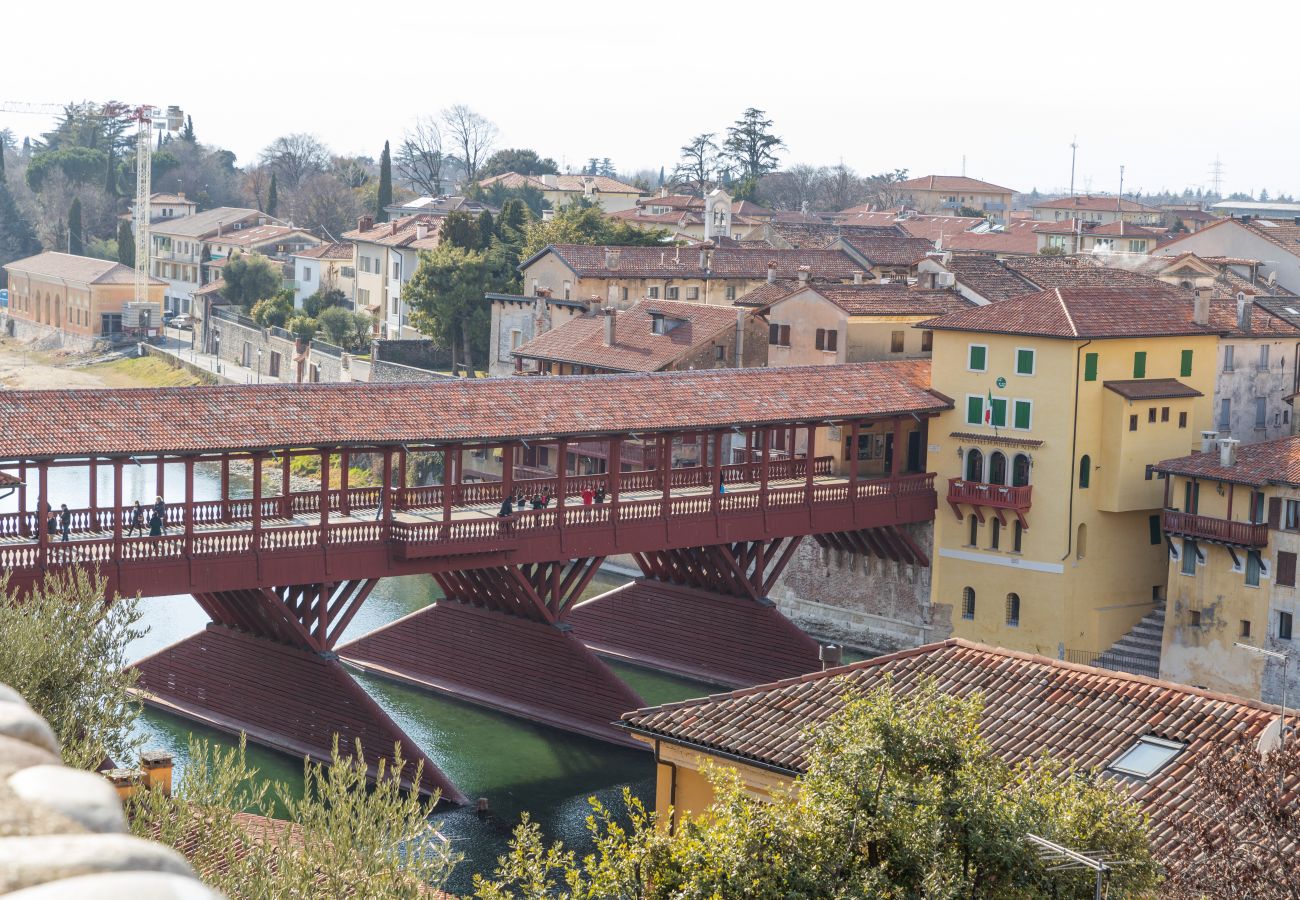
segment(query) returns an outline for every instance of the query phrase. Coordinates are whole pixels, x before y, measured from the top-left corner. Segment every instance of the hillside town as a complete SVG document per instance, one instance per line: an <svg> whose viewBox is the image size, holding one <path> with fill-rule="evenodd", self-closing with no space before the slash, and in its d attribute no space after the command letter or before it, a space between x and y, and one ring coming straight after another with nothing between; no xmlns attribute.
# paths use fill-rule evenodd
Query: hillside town
<svg viewBox="0 0 1300 900"><path fill-rule="evenodd" d="M992 147L938 169L879 138L890 166L813 165L790 148L808 143L754 88L752 105L719 111L670 158L566 157L559 133L529 133L458 101L358 132L368 154L333 146L287 104L253 156L226 149L214 115L183 78L146 84L163 105L53 98L21 82L0 98L0 870L0 893L19 897L1059 897L1284 898L1300 893L1300 752L1294 726L1300 669L1293 657L1300 523L1300 205L1272 172L1232 172L1217 155L1188 186L1130 163L1098 169L1085 134L1056 140L1055 184Z"/></svg>

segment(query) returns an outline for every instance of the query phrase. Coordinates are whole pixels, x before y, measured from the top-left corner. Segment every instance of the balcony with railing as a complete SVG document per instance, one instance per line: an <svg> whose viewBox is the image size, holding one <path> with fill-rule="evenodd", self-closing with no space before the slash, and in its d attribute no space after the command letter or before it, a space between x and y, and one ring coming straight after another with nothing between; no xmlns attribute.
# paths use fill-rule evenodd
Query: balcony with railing
<svg viewBox="0 0 1300 900"><path fill-rule="evenodd" d="M1251 548L1262 548L1268 545L1268 525L1264 523L1250 523L1165 509L1163 513L1163 527L1166 534L1199 540Z"/></svg>
<svg viewBox="0 0 1300 900"><path fill-rule="evenodd" d="M1004 525L1006 511L1013 512L1023 528L1029 527L1025 515L1032 505L1032 485L1005 485L974 481L958 478L950 478L947 499L958 519L963 519L962 503L969 506L982 524L985 510L990 508Z"/></svg>

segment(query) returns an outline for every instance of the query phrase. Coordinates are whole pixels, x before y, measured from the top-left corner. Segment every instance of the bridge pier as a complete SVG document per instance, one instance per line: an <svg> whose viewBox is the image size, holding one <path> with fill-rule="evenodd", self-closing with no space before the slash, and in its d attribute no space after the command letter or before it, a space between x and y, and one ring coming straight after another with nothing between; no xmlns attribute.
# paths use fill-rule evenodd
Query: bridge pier
<svg viewBox="0 0 1300 900"><path fill-rule="evenodd" d="M328 762L335 734L344 753L359 739L373 776L380 759L391 759L394 746L399 747L406 766L403 780L407 787L428 793L439 789L445 802L459 804L467 801L445 775L343 668L332 648L376 583L377 579L195 594L195 598L214 621L204 630L138 662L140 696L147 704L231 734L245 733L250 741L292 755ZM414 780L416 765L424 764L418 785Z"/></svg>
<svg viewBox="0 0 1300 900"><path fill-rule="evenodd" d="M602 561L601 557L528 565L489 567L434 575L445 593L444 600L339 647L340 657L365 671L561 729L628 746L637 744L612 725L624 712L644 705L643 699L576 637L566 619Z"/></svg>

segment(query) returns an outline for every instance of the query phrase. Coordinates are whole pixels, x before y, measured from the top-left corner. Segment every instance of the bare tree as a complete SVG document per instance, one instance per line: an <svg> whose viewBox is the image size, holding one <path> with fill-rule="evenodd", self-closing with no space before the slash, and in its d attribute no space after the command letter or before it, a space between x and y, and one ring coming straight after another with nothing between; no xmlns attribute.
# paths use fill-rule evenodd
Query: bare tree
<svg viewBox="0 0 1300 900"><path fill-rule="evenodd" d="M713 140L714 134L705 133L696 136L680 150L680 161L674 170L672 178L674 183L688 188L702 196L715 173L719 160L719 148Z"/></svg>
<svg viewBox="0 0 1300 900"><path fill-rule="evenodd" d="M259 159L264 164L273 168L278 175L280 187L295 188L308 176L324 172L330 163L329 149L314 135L303 133L294 133L276 139L262 151Z"/></svg>
<svg viewBox="0 0 1300 900"><path fill-rule="evenodd" d="M888 210L908 203L911 199L907 191L899 185L907 179L908 169L900 169L868 177L865 182L866 192L866 201L878 210Z"/></svg>
<svg viewBox="0 0 1300 900"><path fill-rule="evenodd" d="M465 170L466 181L472 183L481 164L490 153L498 133L496 125L464 104L458 104L442 111L442 122L446 128L448 137L454 145Z"/></svg>
<svg viewBox="0 0 1300 900"><path fill-rule="evenodd" d="M334 174L318 174L306 178L299 187L286 196L292 221L297 225L335 236L348 229L354 227L357 219L365 210L361 192L349 186Z"/></svg>
<svg viewBox="0 0 1300 900"><path fill-rule="evenodd" d="M416 119L412 127L406 133L394 156L399 177L403 179L415 190L427 196L440 196L444 193L445 165L447 161L443 148L443 138L437 120L430 116L421 116Z"/></svg>

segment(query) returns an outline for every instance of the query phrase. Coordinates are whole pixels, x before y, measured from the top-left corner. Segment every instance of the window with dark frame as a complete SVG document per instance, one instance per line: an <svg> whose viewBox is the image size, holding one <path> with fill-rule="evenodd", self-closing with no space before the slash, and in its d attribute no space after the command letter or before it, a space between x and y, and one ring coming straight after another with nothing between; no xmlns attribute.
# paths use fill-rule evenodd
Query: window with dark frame
<svg viewBox="0 0 1300 900"><path fill-rule="evenodd" d="M1129 416L1129 431L1136 431L1138 427L1138 416L1135 414Z"/></svg>
<svg viewBox="0 0 1300 900"><path fill-rule="evenodd" d="M1292 639L1293 619L1293 614L1285 611L1278 611L1277 639L1284 640L1290 641Z"/></svg>

